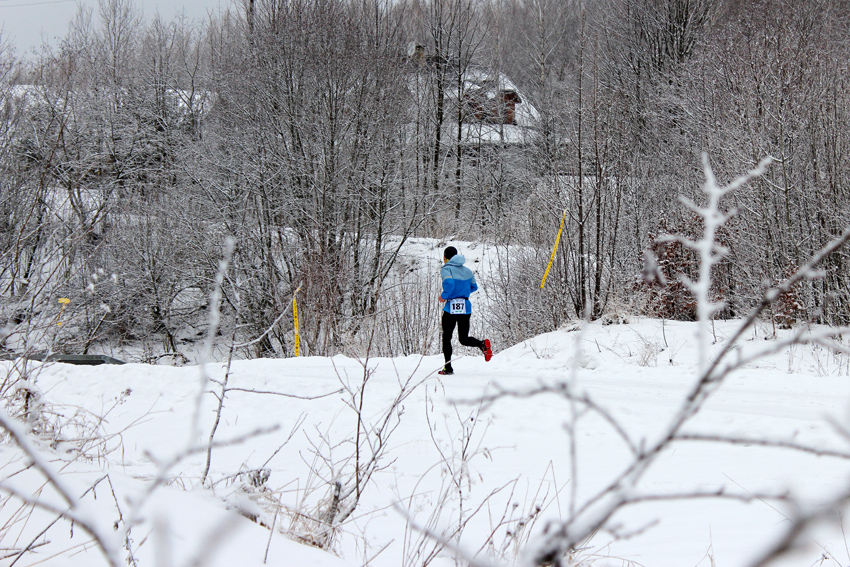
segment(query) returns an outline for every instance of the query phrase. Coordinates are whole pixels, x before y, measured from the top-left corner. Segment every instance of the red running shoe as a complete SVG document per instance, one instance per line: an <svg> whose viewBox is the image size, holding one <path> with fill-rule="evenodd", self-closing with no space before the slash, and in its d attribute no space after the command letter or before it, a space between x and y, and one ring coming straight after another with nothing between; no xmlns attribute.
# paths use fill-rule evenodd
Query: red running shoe
<svg viewBox="0 0 850 567"><path fill-rule="evenodd" d="M485 339L484 342L483 352L485 357L485 361L489 362L491 359L493 354L491 348L491 344L489 339Z"/></svg>

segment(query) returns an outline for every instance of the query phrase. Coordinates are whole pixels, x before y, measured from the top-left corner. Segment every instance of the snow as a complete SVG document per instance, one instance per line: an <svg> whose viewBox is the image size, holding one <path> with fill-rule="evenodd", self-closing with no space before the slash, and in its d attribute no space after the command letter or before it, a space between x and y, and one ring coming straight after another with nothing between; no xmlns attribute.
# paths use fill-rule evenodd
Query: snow
<svg viewBox="0 0 850 567"><path fill-rule="evenodd" d="M441 356L359 360L341 356L233 361L210 470L213 488L199 486L207 454L192 449L206 445L215 415L216 397L204 394L198 438L189 439L201 369L135 364L89 367L31 362L28 368L43 396L43 421L52 425L37 441L52 470L61 471L64 490L83 496L84 509L119 539L123 532L111 529L121 513L127 522L135 517L130 546L138 565L357 566L421 565L431 551L435 567L455 565L451 552L411 528L412 523L441 535L466 522L456 547L487 562L509 565L550 519L568 517L569 511L606 486L631 459L631 447L649 446L664 430L695 383L698 360L694 324L634 318L621 325L579 324L514 345L496 345L492 362L467 355L454 362L455 376L438 377ZM850 460L748 443L681 441L662 454L637 487L643 493L675 495L720 490L754 499L709 498L651 501L622 508L609 524L617 533L599 532L577 552L577 558L600 566L634 564L651 566L746 565L778 537L792 512L785 503L765 496L790 494L811 506L848 487ZM807 444L821 451L846 451L847 443L836 424L847 424L850 410L850 364L846 355L818 346L792 346L736 371L719 387L684 432ZM376 427L407 377L420 384L404 402L397 428L387 437L386 455L356 510L337 535L330 553L285 538L280 528L306 533L294 510L309 514L330 494L327 480L345 480L351 469L357 421L351 394L363 387L363 415L368 427ZM60 520L36 541L49 541L16 564L78 567L107 564L88 534ZM788 565L846 564L850 559L838 516L807 533L806 546L776 564ZM31 514L13 498L0 504L0 535L5 549L21 549L56 518L41 509ZM2 483L56 503L57 497L12 443L0 446ZM590 399L621 427L619 432L600 412L571 413L575 405L556 393L533 393L562 383ZM773 328L761 325L748 332L738 349L741 355L776 344ZM741 321L717 321L710 330L715 354ZM227 365L215 362L204 369L212 380L222 380ZM164 463L174 460L164 483L147 496ZM268 469L268 479L254 487L244 472ZM541 506L538 518L522 527L515 520ZM82 432L96 431L105 443L81 442ZM4 361L0 373L15 377L14 363ZM251 434L277 425L272 433ZM208 392L221 390L211 381Z"/></svg>

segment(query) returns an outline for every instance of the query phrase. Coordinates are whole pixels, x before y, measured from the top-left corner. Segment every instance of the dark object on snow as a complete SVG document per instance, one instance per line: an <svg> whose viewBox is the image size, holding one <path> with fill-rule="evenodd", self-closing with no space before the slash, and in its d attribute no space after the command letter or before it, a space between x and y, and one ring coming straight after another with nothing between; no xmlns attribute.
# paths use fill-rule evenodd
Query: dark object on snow
<svg viewBox="0 0 850 567"><path fill-rule="evenodd" d="M25 355L25 359L46 362L58 362L70 364L81 365L122 364L126 362L104 355L77 355L55 354L49 354L41 352ZM5 360L10 360L20 357L17 355L4 353L0 355L0 359Z"/></svg>

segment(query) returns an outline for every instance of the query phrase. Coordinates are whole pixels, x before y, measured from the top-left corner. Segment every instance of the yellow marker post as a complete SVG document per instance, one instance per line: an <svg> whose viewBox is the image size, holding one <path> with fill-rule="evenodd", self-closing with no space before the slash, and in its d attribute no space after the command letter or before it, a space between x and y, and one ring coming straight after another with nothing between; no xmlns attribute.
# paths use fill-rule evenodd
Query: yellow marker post
<svg viewBox="0 0 850 567"><path fill-rule="evenodd" d="M562 217L559 230L557 235L552 253L547 267L544 273L540 286L541 289L543 289L550 270L553 264L559 244L564 226L567 210L565 207Z"/></svg>
<svg viewBox="0 0 850 567"><path fill-rule="evenodd" d="M292 305L293 310L294 326L294 352L296 357L298 357L300 353L300 342L299 327L297 305L296 296L298 289L293 296Z"/></svg>
<svg viewBox="0 0 850 567"><path fill-rule="evenodd" d="M70 298L59 298L58 301L61 305L61 306L60 312L56 319L59 319L64 311L66 307L70 302ZM56 325L61 326L62 325L62 321L58 321Z"/></svg>

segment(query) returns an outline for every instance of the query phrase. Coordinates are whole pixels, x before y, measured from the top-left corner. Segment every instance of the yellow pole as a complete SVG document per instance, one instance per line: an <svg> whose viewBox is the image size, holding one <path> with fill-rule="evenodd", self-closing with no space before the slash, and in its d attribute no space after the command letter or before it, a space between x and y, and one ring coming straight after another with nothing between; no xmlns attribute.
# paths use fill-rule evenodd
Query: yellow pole
<svg viewBox="0 0 850 567"><path fill-rule="evenodd" d="M548 265L544 273L540 286L541 289L543 289L550 270L553 264L559 244L564 226L567 209L565 208L563 212L562 218L560 223L560 227L557 235L553 249Z"/></svg>
<svg viewBox="0 0 850 567"><path fill-rule="evenodd" d="M297 289L292 300L294 324L294 353L297 358L300 354L300 342L299 327L297 307L297 303L296 299Z"/></svg>
<svg viewBox="0 0 850 567"><path fill-rule="evenodd" d="M57 317L57 319L61 318L61 316L64 311L66 307L70 302L70 298L59 298L58 301L61 305L60 313ZM62 325L62 322L61 320L57 322L58 327Z"/></svg>

